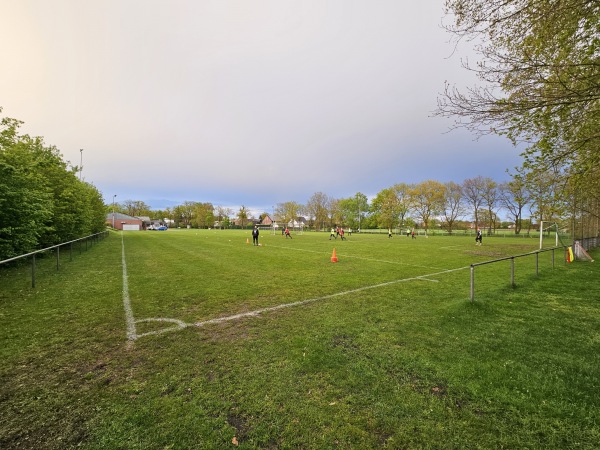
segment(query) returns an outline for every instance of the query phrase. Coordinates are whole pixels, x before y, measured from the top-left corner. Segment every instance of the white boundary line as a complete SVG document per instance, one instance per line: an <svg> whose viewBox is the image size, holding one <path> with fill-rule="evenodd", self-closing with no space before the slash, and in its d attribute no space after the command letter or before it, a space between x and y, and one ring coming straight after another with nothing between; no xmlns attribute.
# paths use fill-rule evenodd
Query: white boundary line
<svg viewBox="0 0 600 450"><path fill-rule="evenodd" d="M123 233L121 233L122 247L122 257L123 279L123 290L122 294L125 313L127 328L127 337L128 341L133 341L137 339L136 327L128 291L128 280L127 269L124 244Z"/></svg>
<svg viewBox="0 0 600 450"><path fill-rule="evenodd" d="M465 267L458 269L452 269L444 272L396 280L349 290L314 298L264 308L248 312L204 321L192 324L197 327L202 327L209 324L218 323L235 320L246 317L252 317L257 316L263 313L291 307L299 306L315 302L368 290L382 287L403 282L419 280L434 282L439 282L436 280L431 280L427 278L431 276L453 271L466 269L469 267Z"/></svg>
<svg viewBox="0 0 600 450"><path fill-rule="evenodd" d="M131 303L128 290L128 278L123 235L121 233L122 245L122 256L123 278L123 291L122 295L127 327L127 339L130 344L134 341L141 337L164 333L170 331L174 331L185 328L190 325L177 319L159 318L152 318L135 320L131 306ZM143 323L146 322L171 322L177 325L159 330L138 334L136 328L136 323Z"/></svg>
<svg viewBox="0 0 600 450"><path fill-rule="evenodd" d="M211 319L190 324L177 319L161 318L151 318L135 320L131 306L128 290L128 279L123 236L122 237L123 294L123 301L127 326L127 339L131 343L141 337L162 334L168 332L181 330L193 326L201 328L207 325L232 321L248 317L255 317L268 312L304 305L333 298L410 281L420 281L439 282L430 278L439 275L469 269L469 266L446 270L419 276L400 279L340 292L319 297L287 303L238 314ZM165 328L140 334L137 334L136 327L136 323L143 323L145 322L164 322L173 323L176 325Z"/></svg>

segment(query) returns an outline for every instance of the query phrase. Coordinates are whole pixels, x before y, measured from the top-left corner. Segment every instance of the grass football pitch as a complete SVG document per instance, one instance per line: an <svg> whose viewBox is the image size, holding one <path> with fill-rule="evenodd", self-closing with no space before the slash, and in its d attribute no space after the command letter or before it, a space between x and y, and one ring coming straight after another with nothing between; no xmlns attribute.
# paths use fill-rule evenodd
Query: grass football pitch
<svg viewBox="0 0 600 450"><path fill-rule="evenodd" d="M514 259L515 286L511 286L511 260L475 267L475 302L470 301L470 264L534 251L540 246L537 239L509 237L485 238L482 246L475 246L474 237L417 237L358 234L331 241L328 233L305 232L290 239L262 231L259 246L253 246L250 231L212 230L171 230L164 232L116 232L85 251L62 257L59 271L52 255L37 261L36 287L32 289L29 265L0 270L0 448L173 449L490 448L596 448L600 439L600 331L600 275L596 263L565 264L562 250Z"/></svg>

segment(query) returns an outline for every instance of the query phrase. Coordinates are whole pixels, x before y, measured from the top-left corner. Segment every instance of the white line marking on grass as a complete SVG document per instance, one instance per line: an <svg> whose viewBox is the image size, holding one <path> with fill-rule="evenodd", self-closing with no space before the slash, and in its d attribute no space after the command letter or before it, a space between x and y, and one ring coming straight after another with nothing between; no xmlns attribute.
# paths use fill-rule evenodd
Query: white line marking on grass
<svg viewBox="0 0 600 450"><path fill-rule="evenodd" d="M126 261L123 235L121 233L122 243L122 256L123 278L123 301L127 326L127 339L131 345L131 343L141 337L151 335L159 334L170 331L174 331L185 328L190 325L177 319L159 318L152 318L135 320L132 309L128 289L128 278ZM169 327L164 329L137 334L136 323L143 323L146 322L168 322L175 323L176 326Z"/></svg>
<svg viewBox="0 0 600 450"><path fill-rule="evenodd" d="M123 278L123 301L125 312L127 327L127 338L130 342L136 340L138 336L137 337L135 322L129 296L128 287L128 279L126 262L124 244L123 234L121 232L122 244L122 256Z"/></svg>
<svg viewBox="0 0 600 450"><path fill-rule="evenodd" d="M431 277L462 270L469 269L469 266L445 270L434 273L390 281L314 298L267 307L247 312L207 320L189 324L177 319L161 318L152 318L135 320L132 311L128 292L127 281L127 274L124 247L124 243L122 243L123 279L123 299L127 322L127 337L129 341L134 341L138 338L153 335L157 335L173 331L177 331L192 326L201 328L207 325L221 323L249 317L255 317L267 312L304 305L333 298L410 281L420 281L439 282L439 280L431 279ZM153 331L137 334L135 324L145 322L168 322L176 324L174 326Z"/></svg>
<svg viewBox="0 0 600 450"><path fill-rule="evenodd" d="M136 335L137 338L152 335L156 335L171 331L176 331L180 329L183 329L191 325L177 319L161 318L149 318L147 319L141 319L136 321L136 323L149 322L171 322L177 324L174 326L154 331L152 331Z"/></svg>
<svg viewBox="0 0 600 450"><path fill-rule="evenodd" d="M336 293L320 297L264 308L248 312L217 318L195 323L194 326L198 327L202 327L206 325L231 321L247 317L254 317L266 312L303 305L336 297L387 286L403 282L419 280L422 281L439 282L436 280L427 279L432 276L439 275L456 271L468 269L470 266L447 270L431 274L390 281L373 285Z"/></svg>

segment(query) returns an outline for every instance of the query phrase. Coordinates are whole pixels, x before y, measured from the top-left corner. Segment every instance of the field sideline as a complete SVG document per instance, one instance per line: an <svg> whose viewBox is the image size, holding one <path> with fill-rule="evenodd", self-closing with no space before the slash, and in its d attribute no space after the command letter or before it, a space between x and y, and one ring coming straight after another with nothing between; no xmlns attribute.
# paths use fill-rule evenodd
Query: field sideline
<svg viewBox="0 0 600 450"><path fill-rule="evenodd" d="M469 264L537 250L538 239L484 237L484 245L476 248L473 237L408 237L352 234L345 241L328 239L330 234L305 232L290 239L261 232L259 247L253 246L250 231L208 230L171 230L164 232L111 233L109 238L55 269L52 258L40 261L37 289L31 289L27 266L1 271L0 307L1 331L0 447L5 448L498 448L594 448L600 439L599 369L600 279L596 263L565 264L559 252L553 269L549 252L540 255L538 277L533 256L516 261L516 288L509 287L510 267L507 261L477 268L476 302L469 302ZM330 262L334 247L339 263Z"/></svg>

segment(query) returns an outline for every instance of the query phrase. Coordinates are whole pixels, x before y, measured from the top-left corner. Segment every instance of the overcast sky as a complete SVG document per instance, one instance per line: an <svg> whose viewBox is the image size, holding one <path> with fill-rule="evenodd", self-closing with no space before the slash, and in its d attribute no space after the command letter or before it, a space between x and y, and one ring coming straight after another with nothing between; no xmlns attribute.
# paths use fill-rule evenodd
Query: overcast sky
<svg viewBox="0 0 600 450"><path fill-rule="evenodd" d="M447 132L453 121L432 116L445 80L459 86L473 85L476 80L461 65L461 59L473 54L467 42L455 49L443 28L443 0L297 1L205 0L105 0L97 2L73 0L0 0L0 104L3 116L25 121L22 132L43 137L47 145L55 145L66 160L77 166L83 158L83 178L100 189L106 201L142 200L155 209L195 200L238 209L241 204L259 213L287 200L304 203L317 191L339 199L361 192L370 196L399 182L416 183L429 179L459 182L479 175L501 181L509 179L506 170L520 165L519 151L503 138L488 137L478 140L466 131Z"/></svg>

